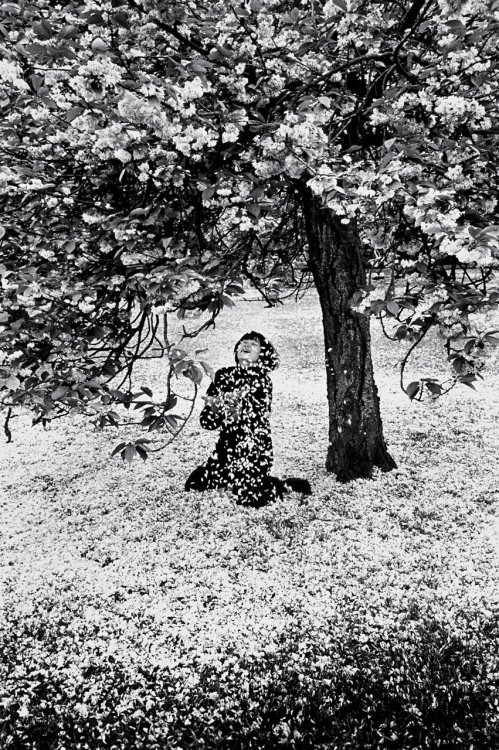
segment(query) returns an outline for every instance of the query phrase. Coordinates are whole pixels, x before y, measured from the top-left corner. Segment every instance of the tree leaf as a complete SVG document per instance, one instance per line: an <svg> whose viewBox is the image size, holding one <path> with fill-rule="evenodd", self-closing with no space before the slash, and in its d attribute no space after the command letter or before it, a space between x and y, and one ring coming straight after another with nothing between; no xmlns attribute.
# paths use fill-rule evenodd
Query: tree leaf
<svg viewBox="0 0 499 750"><path fill-rule="evenodd" d="M203 368L212 381L214 380L215 374L214 370L213 369L209 363L201 359L200 363Z"/></svg>
<svg viewBox="0 0 499 750"><path fill-rule="evenodd" d="M476 340L477 339L473 338L469 340L468 340L464 347L464 353L468 355L476 345Z"/></svg>
<svg viewBox="0 0 499 750"><path fill-rule="evenodd" d="M245 288L240 285L234 283L230 283L226 288L226 292L231 295L236 294L244 294L245 292Z"/></svg>
<svg viewBox="0 0 499 750"><path fill-rule="evenodd" d="M137 450L135 445L131 443L128 443L125 448L124 452L123 453L123 459L127 461L130 465L133 460L137 454Z"/></svg>
<svg viewBox="0 0 499 750"><path fill-rule="evenodd" d="M83 111L84 111L82 107L78 106L77 106L70 108L66 113L65 118L66 122L70 123L71 122L81 115Z"/></svg>
<svg viewBox="0 0 499 750"><path fill-rule="evenodd" d="M54 401L59 399L65 396L67 393L69 389L67 386L59 386L52 392L51 397Z"/></svg>
<svg viewBox="0 0 499 750"><path fill-rule="evenodd" d="M130 22L128 17L126 13L121 11L114 14L113 19L117 24L123 28L129 29L130 27Z"/></svg>
<svg viewBox="0 0 499 750"><path fill-rule="evenodd" d="M418 381L414 381L409 384L405 390L410 399L413 400L416 396L420 390L420 384Z"/></svg>
<svg viewBox="0 0 499 750"><path fill-rule="evenodd" d="M203 201L211 198L215 195L216 191L216 186L209 186L202 191L202 197Z"/></svg>
<svg viewBox="0 0 499 750"><path fill-rule="evenodd" d="M386 304L386 309L394 316L396 316L400 310L400 306L393 300L389 300Z"/></svg>
<svg viewBox="0 0 499 750"><path fill-rule="evenodd" d="M58 34L59 38L64 39L73 39L78 38L79 34L77 28L73 25L64 25L60 30Z"/></svg>
<svg viewBox="0 0 499 750"><path fill-rule="evenodd" d="M108 46L102 38L98 37L92 41L91 47L95 52L104 53L108 51Z"/></svg>
<svg viewBox="0 0 499 750"><path fill-rule="evenodd" d="M476 391L476 389L472 381L465 378L462 378L461 380L460 378L460 382L466 385L472 389Z"/></svg>
<svg viewBox="0 0 499 750"><path fill-rule="evenodd" d="M169 424L172 429L176 430L178 427L178 423L176 417L173 415L168 415L165 417L165 421Z"/></svg>
<svg viewBox="0 0 499 750"><path fill-rule="evenodd" d="M44 40L48 40L52 37L54 33L52 28L49 22L45 18L40 22L35 22L32 27L35 33L39 38Z"/></svg>
<svg viewBox="0 0 499 750"><path fill-rule="evenodd" d="M126 443L122 442L116 446L111 455L114 456L119 453L121 453L124 449L126 445Z"/></svg>
<svg viewBox="0 0 499 750"><path fill-rule="evenodd" d="M102 12L93 10L82 14L83 17L88 25L99 25L104 24L104 18Z"/></svg>
<svg viewBox="0 0 499 750"><path fill-rule="evenodd" d="M452 365L456 372L460 373L467 364L467 360L464 357L460 356L456 356L452 361Z"/></svg>
<svg viewBox="0 0 499 750"><path fill-rule="evenodd" d="M136 445L136 450L137 454L141 457L143 461L147 461L148 455L147 451L143 446L137 445Z"/></svg>
<svg viewBox="0 0 499 750"><path fill-rule="evenodd" d="M188 353L184 350L180 348L176 347L175 347L171 349L170 354L171 361L174 363L178 363L184 359L188 356Z"/></svg>
<svg viewBox="0 0 499 750"><path fill-rule="evenodd" d="M433 382L426 382L425 385L428 391L433 394L436 395L441 395L442 391L442 387L439 383Z"/></svg>

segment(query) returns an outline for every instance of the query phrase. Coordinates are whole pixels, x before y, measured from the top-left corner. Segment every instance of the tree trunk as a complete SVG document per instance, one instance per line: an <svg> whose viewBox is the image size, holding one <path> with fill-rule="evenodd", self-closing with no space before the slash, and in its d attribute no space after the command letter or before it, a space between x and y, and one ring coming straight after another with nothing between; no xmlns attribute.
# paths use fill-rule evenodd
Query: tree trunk
<svg viewBox="0 0 499 750"><path fill-rule="evenodd" d="M351 302L354 292L365 283L365 273L360 243L357 233L350 224L344 224L305 186L301 193L308 241L310 266L318 293L322 310L325 342L327 382L327 394L329 406L329 444L325 469L336 474L338 481L345 482L358 478L370 477L375 466L385 472L397 467L388 451L384 440L377 388L375 384L372 364L369 322L367 317L352 311Z"/></svg>

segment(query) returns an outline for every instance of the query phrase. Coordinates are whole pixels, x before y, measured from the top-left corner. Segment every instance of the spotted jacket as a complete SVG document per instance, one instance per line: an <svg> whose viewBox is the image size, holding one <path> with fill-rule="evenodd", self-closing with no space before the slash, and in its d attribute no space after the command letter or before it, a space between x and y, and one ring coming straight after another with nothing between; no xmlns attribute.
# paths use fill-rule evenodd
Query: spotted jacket
<svg viewBox="0 0 499 750"><path fill-rule="evenodd" d="M272 397L272 383L266 370L258 364L245 369L239 365L218 370L207 392L207 397L220 397L221 406L205 405L200 416L201 426L208 430L220 429L219 437L214 451L202 468L205 472L206 488L228 487L234 491L240 504L260 505L275 499L275 490L268 478L273 460L273 453L270 424L270 416ZM236 407L232 408L227 397L234 396L237 402Z"/></svg>

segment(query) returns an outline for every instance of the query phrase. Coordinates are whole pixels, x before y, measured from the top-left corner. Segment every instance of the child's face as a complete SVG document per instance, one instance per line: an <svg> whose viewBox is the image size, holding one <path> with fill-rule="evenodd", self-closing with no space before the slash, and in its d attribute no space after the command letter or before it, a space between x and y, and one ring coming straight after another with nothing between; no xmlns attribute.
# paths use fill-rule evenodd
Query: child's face
<svg viewBox="0 0 499 750"><path fill-rule="evenodd" d="M243 339L237 347L237 357L239 364L246 367L254 363L258 360L260 354L261 348L260 342L258 340L250 339Z"/></svg>

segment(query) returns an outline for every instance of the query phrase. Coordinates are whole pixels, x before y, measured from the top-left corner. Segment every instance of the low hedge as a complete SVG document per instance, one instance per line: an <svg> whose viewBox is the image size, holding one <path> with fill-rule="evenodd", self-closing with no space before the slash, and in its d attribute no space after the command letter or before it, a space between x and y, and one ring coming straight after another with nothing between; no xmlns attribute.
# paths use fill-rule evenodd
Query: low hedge
<svg viewBox="0 0 499 750"><path fill-rule="evenodd" d="M499 748L498 686L499 670L497 622L469 616L454 627L429 617L403 621L391 629L376 628L360 634L346 622L342 637L317 639L314 643L300 631L285 633L276 652L254 658L226 652L214 664L192 662L175 671L151 665L124 664L110 656L95 655L76 679L69 660L60 658L61 649L69 655L71 642L58 642L57 632L28 621L2 630L0 746L6 750L175 750L182 749L255 750L278 747L298 750L443 749L483 750Z"/></svg>

